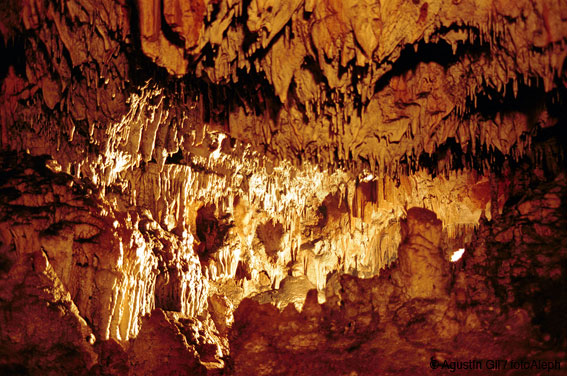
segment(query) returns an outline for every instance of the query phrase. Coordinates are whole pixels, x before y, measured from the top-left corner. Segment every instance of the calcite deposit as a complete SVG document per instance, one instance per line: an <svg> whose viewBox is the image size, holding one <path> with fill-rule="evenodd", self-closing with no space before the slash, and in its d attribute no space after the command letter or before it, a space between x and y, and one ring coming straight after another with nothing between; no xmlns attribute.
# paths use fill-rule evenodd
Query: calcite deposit
<svg viewBox="0 0 567 376"><path fill-rule="evenodd" d="M0 3L0 286L0 374L61 375L436 375L441 373L564 374L567 367L567 327L563 316L567 306L567 160L567 4L561 0L409 0L195 0L8 0Z"/></svg>

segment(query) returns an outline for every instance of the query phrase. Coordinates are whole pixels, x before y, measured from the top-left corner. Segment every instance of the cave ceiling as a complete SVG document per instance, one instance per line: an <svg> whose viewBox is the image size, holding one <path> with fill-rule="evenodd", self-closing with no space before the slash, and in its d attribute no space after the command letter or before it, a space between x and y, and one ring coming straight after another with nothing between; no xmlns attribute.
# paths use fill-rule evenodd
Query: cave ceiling
<svg viewBox="0 0 567 376"><path fill-rule="evenodd" d="M506 344L482 345L509 325L531 339L529 318L561 318L565 309L549 302L549 291L565 290L565 223L567 120L567 5L564 0L99 0L3 0L0 11L0 306L17 314L0 318L0 360L0 372L13 347L16 362L37 371L48 366L28 354L35 347L66 365L60 343L73 345L85 366L96 374L159 374L159 363L151 371L145 357L177 359L170 369L222 369L231 355L237 374L276 374L269 361L261 373L257 363L287 351L304 360L279 373L294 374L295 365L310 375L304 346L319 347L327 362L352 351L353 367L369 356L405 354L410 361L435 332L448 341L463 333L476 332L478 351L491 357L504 356ZM540 324L542 342L560 340L550 324ZM25 320L36 316L55 323L53 329L37 328ZM453 251L466 246L463 263L448 264ZM34 337L22 335L20 321L36 329ZM420 303L437 297L444 295L432 311ZM446 342L442 350L456 355L454 342ZM390 335L397 335L393 349L383 347ZM548 299L545 308L525 303L539 299ZM535 274L541 277L541 285L524 282ZM433 287L424 290L420 280L433 280ZM434 320L434 327L423 329L419 323ZM62 307L57 314L41 304ZM420 263L410 255L424 251ZM279 343L276 353L264 343ZM417 323L416 334L405 322ZM399 369L386 361L383 369Z"/></svg>
<svg viewBox="0 0 567 376"><path fill-rule="evenodd" d="M325 168L337 168L356 173L395 174L425 167L441 172L465 167L486 168L473 157L489 160L499 154L517 159L524 154L537 130L554 126L562 112L566 79L567 9L561 1L453 1L448 3L433 1L192 1L138 1L132 2L110 1L10 1L5 6L2 25L5 55L10 57L4 65L4 99L7 105L2 118L2 144L27 149L54 147L56 153L74 154L74 161L121 154L129 166L153 159L159 162L178 152L188 154L190 139L207 127L247 144L273 161L287 160L296 165L306 161ZM51 141L49 146L35 145L30 133ZM15 136L11 130L14 123L28 125Z"/></svg>

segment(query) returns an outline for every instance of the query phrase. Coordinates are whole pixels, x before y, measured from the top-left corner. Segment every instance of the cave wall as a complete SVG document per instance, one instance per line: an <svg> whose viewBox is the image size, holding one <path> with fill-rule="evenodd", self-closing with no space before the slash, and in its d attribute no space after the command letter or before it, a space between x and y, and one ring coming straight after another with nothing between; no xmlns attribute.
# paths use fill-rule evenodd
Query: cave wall
<svg viewBox="0 0 567 376"><path fill-rule="evenodd" d="M566 332L560 316L565 307L565 174L567 57L567 6L560 0L500 1L285 1L9 0L0 5L1 64L0 119L0 311L0 371L27 374L250 374L385 373L424 373L432 356L439 360L473 356L560 358ZM458 248L466 248L462 261L448 262Z"/></svg>
<svg viewBox="0 0 567 376"><path fill-rule="evenodd" d="M564 214L566 186L564 174L552 181L533 179L528 183L523 175L517 175L512 179L521 191L531 185L534 190L520 196L520 205L509 205L491 221L483 220L461 260L452 264L439 253L441 223L433 212L422 208L412 208L402 223L406 230L397 261L378 276L364 280L344 273L337 281L339 288L326 290L329 299L323 304L318 304L315 290L308 294L301 312L289 304L282 312L270 305L261 305L250 299L245 299L234 313L235 319L231 334L231 354L235 374L284 375L371 374L436 374L440 372L483 374L496 372L487 359L521 359L530 362L544 359L554 364L547 372L560 374L564 364L564 350L554 351L549 348L563 349L567 328L563 319L565 304L565 218ZM444 362L466 362L470 359L480 360L468 368L440 368ZM497 369L502 374L522 374L510 367ZM523 373L537 372L536 368L524 369Z"/></svg>

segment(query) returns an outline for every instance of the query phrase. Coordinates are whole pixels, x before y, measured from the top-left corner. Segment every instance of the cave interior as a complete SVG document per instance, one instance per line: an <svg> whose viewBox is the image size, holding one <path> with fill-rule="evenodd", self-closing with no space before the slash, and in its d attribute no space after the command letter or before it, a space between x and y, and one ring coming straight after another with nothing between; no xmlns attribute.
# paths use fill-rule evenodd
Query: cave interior
<svg viewBox="0 0 567 376"><path fill-rule="evenodd" d="M0 375L429 375L446 374L561 375L567 368L567 168L567 2L558 0L2 0L0 8Z"/></svg>

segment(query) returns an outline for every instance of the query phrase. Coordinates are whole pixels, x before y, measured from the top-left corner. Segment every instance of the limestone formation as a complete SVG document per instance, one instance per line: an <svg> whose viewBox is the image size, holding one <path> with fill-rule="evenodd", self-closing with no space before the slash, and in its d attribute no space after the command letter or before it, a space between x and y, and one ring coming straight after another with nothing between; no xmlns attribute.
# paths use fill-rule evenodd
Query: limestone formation
<svg viewBox="0 0 567 376"><path fill-rule="evenodd" d="M563 0L409 0L194 0L8 0L0 4L0 284L0 374L62 375L414 375L440 374L430 366L479 358L486 372L489 359L536 360L559 375L565 370L567 246L566 242L567 6ZM539 373L543 369L513 369L510 362L501 374ZM458 249L464 250L460 260L451 260Z"/></svg>
<svg viewBox="0 0 567 376"><path fill-rule="evenodd" d="M436 217L435 213L422 208L412 208L408 210L406 221L402 222L404 238L398 252L399 267L402 278L400 282L404 287L407 295L413 298L434 298L446 295L450 285L449 260L444 256L440 247L442 223Z"/></svg>

